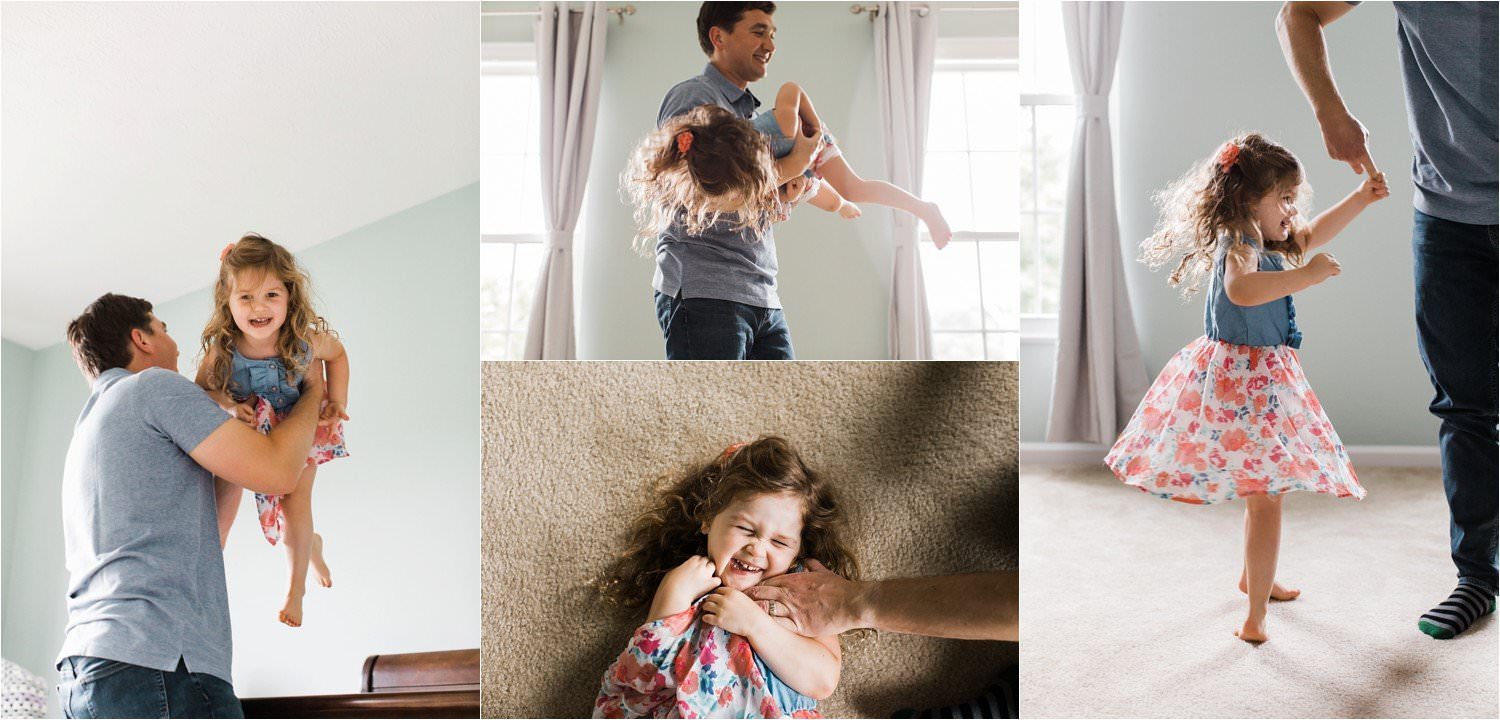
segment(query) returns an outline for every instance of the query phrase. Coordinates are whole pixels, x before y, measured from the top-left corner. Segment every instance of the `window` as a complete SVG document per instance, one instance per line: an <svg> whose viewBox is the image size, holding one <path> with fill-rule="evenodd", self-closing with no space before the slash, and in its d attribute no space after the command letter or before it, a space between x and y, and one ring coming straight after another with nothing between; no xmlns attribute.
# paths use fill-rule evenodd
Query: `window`
<svg viewBox="0 0 1500 720"><path fill-rule="evenodd" d="M1075 117L1073 89L1059 2L1053 0L1029 1L1021 4L1021 79L1022 151L1020 197L1021 251L1022 271L1020 309L1024 336L1055 342L1061 275L1064 198Z"/></svg>
<svg viewBox="0 0 1500 720"><path fill-rule="evenodd" d="M939 252L923 227L921 250L929 303L935 360L1015 360L1019 357L1020 315L1018 291L1020 258L1018 202L1020 157L1017 99L1019 78L1014 42L999 38L949 38L940 40L935 61L923 178L923 196L940 205L954 233L953 241Z"/></svg>
<svg viewBox="0 0 1500 720"><path fill-rule="evenodd" d="M481 221L480 276L481 360L511 360L522 359L534 285L543 257L546 229L543 218L539 156L539 91L532 45L528 43L485 43L480 69L481 135Z"/></svg>

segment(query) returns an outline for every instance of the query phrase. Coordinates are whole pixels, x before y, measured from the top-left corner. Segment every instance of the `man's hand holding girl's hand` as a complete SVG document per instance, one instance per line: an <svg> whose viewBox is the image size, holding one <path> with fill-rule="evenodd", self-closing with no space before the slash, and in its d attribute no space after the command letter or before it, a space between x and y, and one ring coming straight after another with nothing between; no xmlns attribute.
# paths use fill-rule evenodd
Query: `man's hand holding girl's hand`
<svg viewBox="0 0 1500 720"><path fill-rule="evenodd" d="M1376 173L1366 177L1355 193L1366 206L1390 196L1390 190L1384 173Z"/></svg>
<svg viewBox="0 0 1500 720"><path fill-rule="evenodd" d="M771 621L771 617L743 592L730 587L719 587L707 596L701 605L701 618L704 623L719 627L733 634L749 637L765 623Z"/></svg>

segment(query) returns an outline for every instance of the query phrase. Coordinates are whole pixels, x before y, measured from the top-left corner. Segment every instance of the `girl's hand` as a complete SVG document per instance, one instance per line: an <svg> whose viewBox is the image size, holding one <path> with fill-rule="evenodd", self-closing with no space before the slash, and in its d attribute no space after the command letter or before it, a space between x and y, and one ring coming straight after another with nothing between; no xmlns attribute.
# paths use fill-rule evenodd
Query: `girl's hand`
<svg viewBox="0 0 1500 720"><path fill-rule="evenodd" d="M1341 267L1339 263L1332 255L1325 253L1318 253L1309 262L1306 267L1317 277L1316 283L1341 273Z"/></svg>
<svg viewBox="0 0 1500 720"><path fill-rule="evenodd" d="M1376 173L1363 181L1355 193L1366 206L1390 196L1390 191L1384 173Z"/></svg>
<svg viewBox="0 0 1500 720"><path fill-rule="evenodd" d="M721 581L716 575L716 569L712 561L704 556L693 556L666 574L661 583L660 591L669 593L683 605L689 605L699 597L720 585Z"/></svg>
<svg viewBox="0 0 1500 720"><path fill-rule="evenodd" d="M328 400L324 402L320 412L319 427L326 427L331 426L341 420L349 420L350 418L345 411L343 402Z"/></svg>
<svg viewBox="0 0 1500 720"><path fill-rule="evenodd" d="M236 419L252 427L256 425L256 417L254 395L245 402L234 405L232 413Z"/></svg>
<svg viewBox="0 0 1500 720"><path fill-rule="evenodd" d="M720 627L730 633L748 637L764 622L770 619L769 615L744 593L731 587L720 587L712 592L701 604L702 613L701 618L704 623Z"/></svg>
<svg viewBox="0 0 1500 720"><path fill-rule="evenodd" d="M838 209L838 214L845 219L854 219L861 216L862 212L858 205L845 201Z"/></svg>

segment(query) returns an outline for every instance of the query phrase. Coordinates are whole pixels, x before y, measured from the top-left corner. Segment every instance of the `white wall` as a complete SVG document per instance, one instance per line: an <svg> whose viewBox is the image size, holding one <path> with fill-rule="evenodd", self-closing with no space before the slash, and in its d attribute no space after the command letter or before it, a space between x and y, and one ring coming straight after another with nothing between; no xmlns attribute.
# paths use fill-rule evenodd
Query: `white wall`
<svg viewBox="0 0 1500 720"><path fill-rule="evenodd" d="M360 664L368 654L478 647L479 460L477 307L474 301L478 202L478 185L471 185L300 252L324 315L341 335L351 358L349 457L322 466L316 487L315 518L334 577L334 589L309 588L302 629L285 628L275 618L285 591L285 553L260 539L253 500L247 494L225 555L234 640L234 682L241 697L358 691ZM58 479L74 421L89 391L64 344L33 353L8 342L4 344L5 552L3 654L48 679L65 623L65 585ZM156 305L156 314L168 323L182 350L181 372L192 377L198 357L196 336L209 315L209 288ZM222 244L205 244L205 265L212 280L212 256ZM276 240L275 228L258 229Z"/></svg>
<svg viewBox="0 0 1500 720"><path fill-rule="evenodd" d="M1328 46L1336 78L1347 104L1369 129L1374 158L1390 179L1393 196L1368 210L1328 247L1342 262L1344 274L1296 296L1298 323L1306 335L1300 356L1308 376L1345 443L1353 445L1435 445L1436 422L1425 411L1432 392L1416 351L1410 247L1411 216L1410 147L1397 54L1395 17L1388 3L1364 3L1328 29ZM1238 131L1258 130L1289 147L1303 162L1315 193L1315 209L1335 203L1358 184L1346 165L1328 160L1318 128L1281 55L1272 24L1279 2L1177 3L1140 2L1127 4L1114 101L1118 118L1118 192L1123 251L1132 260L1156 220L1149 196ZM1125 269L1148 371L1154 376L1175 351L1202 333L1202 300L1183 302L1160 274L1132 261ZM1052 348L1033 346L1023 352L1022 440L1043 440L1047 398L1034 384L1051 385Z"/></svg>

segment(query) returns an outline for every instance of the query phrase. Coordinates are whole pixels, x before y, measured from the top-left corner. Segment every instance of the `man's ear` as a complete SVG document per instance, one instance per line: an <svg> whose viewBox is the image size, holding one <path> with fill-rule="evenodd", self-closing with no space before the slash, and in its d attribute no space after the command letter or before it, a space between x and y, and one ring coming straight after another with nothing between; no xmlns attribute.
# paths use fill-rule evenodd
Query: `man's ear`
<svg viewBox="0 0 1500 720"><path fill-rule="evenodd" d="M150 355L154 348L154 335L148 331L138 328L132 328L130 338L131 346L135 355Z"/></svg>
<svg viewBox="0 0 1500 720"><path fill-rule="evenodd" d="M709 40L712 47L716 49L721 47L724 31L719 27L716 26L709 29Z"/></svg>
<svg viewBox="0 0 1500 720"><path fill-rule="evenodd" d="M700 530L701 534L706 535L709 533L709 523L705 521L700 524Z"/></svg>

